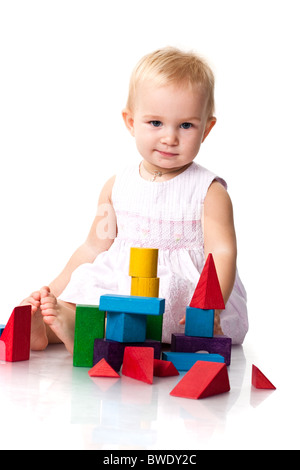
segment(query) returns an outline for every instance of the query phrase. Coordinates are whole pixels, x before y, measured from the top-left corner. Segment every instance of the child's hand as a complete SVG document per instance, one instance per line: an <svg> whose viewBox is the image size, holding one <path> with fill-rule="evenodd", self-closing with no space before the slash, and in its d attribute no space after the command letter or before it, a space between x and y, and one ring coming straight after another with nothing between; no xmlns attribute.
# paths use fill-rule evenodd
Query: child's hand
<svg viewBox="0 0 300 470"><path fill-rule="evenodd" d="M224 335L224 334L221 328L220 321L220 315L222 311L223 310L215 310L214 321L214 335Z"/></svg>
<svg viewBox="0 0 300 470"><path fill-rule="evenodd" d="M184 316L179 322L180 325L185 325L185 314Z"/></svg>

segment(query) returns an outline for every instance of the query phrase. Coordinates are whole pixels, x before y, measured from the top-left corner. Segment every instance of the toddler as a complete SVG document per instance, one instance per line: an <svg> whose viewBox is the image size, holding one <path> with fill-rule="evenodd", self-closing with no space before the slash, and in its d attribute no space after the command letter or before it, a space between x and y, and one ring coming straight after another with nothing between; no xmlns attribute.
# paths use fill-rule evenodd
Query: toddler
<svg viewBox="0 0 300 470"><path fill-rule="evenodd" d="M98 305L101 294L109 293L130 294L131 279L128 274L130 247L159 248L158 273L160 280L160 297L167 299L163 323L163 342L170 343L172 333L184 332L185 310L192 297L208 254L213 254L226 309L215 313L215 334L225 334L231 337L234 343L242 344L248 328L246 294L237 272L236 265L237 249L231 201L226 189L226 182L194 161L202 144L216 123L214 115L214 76L208 65L194 53L187 53L174 48L165 48L147 55L139 62L132 74L127 104L122 114L126 126L135 140L139 156L135 165L122 168L118 174L107 181L100 194L97 213L86 240L73 254L63 271L50 285L35 292L21 304L32 304L32 321L31 348L35 350L45 349L48 343L63 342L69 352L73 353L75 314L76 304Z"/></svg>

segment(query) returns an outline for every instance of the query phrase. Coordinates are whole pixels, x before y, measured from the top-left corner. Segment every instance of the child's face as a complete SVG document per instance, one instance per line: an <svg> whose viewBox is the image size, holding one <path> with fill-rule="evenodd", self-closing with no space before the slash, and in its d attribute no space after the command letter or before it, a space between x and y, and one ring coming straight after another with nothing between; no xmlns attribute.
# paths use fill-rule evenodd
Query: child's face
<svg viewBox="0 0 300 470"><path fill-rule="evenodd" d="M215 118L208 119L206 109L207 95L201 86L192 88L169 85L156 88L149 83L139 87L136 96L135 107L133 111L125 110L123 116L126 124L131 133L135 137L137 147L141 155L153 169L175 169L192 162L198 153L201 145L215 123Z"/></svg>

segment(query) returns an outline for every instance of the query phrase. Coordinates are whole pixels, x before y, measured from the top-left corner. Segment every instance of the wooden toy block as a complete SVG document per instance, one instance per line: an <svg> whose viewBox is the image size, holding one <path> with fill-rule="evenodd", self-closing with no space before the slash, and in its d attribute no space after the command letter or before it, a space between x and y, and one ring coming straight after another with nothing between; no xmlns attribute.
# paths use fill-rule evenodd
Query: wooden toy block
<svg viewBox="0 0 300 470"><path fill-rule="evenodd" d="M123 361L122 374L129 377L151 384L153 383L154 361L154 352L153 348L143 347L129 347L127 346L124 351L124 357Z"/></svg>
<svg viewBox="0 0 300 470"><path fill-rule="evenodd" d="M232 341L230 337L221 335L217 335L212 338L207 338L195 337L187 336L183 334L173 334L171 342L171 351L178 352L189 352L206 351L212 354L218 354L224 357L225 362L228 367L231 362L231 355Z"/></svg>
<svg viewBox="0 0 300 470"><path fill-rule="evenodd" d="M31 308L30 304L25 306L21 306L15 307L2 333L0 341L0 360L9 362L13 362L29 360L30 354L30 345L31 323Z"/></svg>
<svg viewBox="0 0 300 470"><path fill-rule="evenodd" d="M132 277L131 280L131 292L130 292L132 296L155 297L159 297L159 285L160 279L158 278L148 278L136 277Z"/></svg>
<svg viewBox="0 0 300 470"><path fill-rule="evenodd" d="M227 392L230 390L230 386L226 364L197 361L192 367L183 377L169 394L173 396L194 399L199 399Z"/></svg>
<svg viewBox="0 0 300 470"><path fill-rule="evenodd" d="M161 377L171 376L175 376L179 375L179 372L171 361L162 360L158 359L154 359L154 376Z"/></svg>
<svg viewBox="0 0 300 470"><path fill-rule="evenodd" d="M132 277L131 284L131 295L135 296L158 297L159 295L159 278L144 278ZM146 338L161 341L162 336L163 316L156 316L148 315L147 319Z"/></svg>
<svg viewBox="0 0 300 470"><path fill-rule="evenodd" d="M213 258L211 252L208 256L195 291L190 303L190 307L198 308L203 309L224 309L225 307L224 301L219 282Z"/></svg>
<svg viewBox="0 0 300 470"><path fill-rule="evenodd" d="M0 324L0 338L5 328L5 325L4 324Z"/></svg>
<svg viewBox="0 0 300 470"><path fill-rule="evenodd" d="M133 277L150 278L156 278L157 276L158 253L158 249L146 248L136 247L132 247L130 251L129 276Z"/></svg>
<svg viewBox="0 0 300 470"><path fill-rule="evenodd" d="M252 365L252 384L255 388L260 389L267 389L276 390L276 388L258 368L254 365Z"/></svg>
<svg viewBox="0 0 300 470"><path fill-rule="evenodd" d="M212 338L214 331L214 310L212 309L207 310L203 309L190 307L188 306L186 309L185 335L190 336L194 336Z"/></svg>
<svg viewBox="0 0 300 470"><path fill-rule="evenodd" d="M163 321L163 316L149 316L151 315L147 316L146 334L146 338L154 340L161 341L162 337Z"/></svg>
<svg viewBox="0 0 300 470"><path fill-rule="evenodd" d="M115 341L104 339L95 339L94 346L94 357L93 364L96 364L100 359L105 358L114 370L119 371L123 362L124 351L126 346L152 347L154 351L154 358L160 359L161 351L161 342L158 341L148 340L142 343L123 343Z"/></svg>
<svg viewBox="0 0 300 470"><path fill-rule="evenodd" d="M100 303L99 308L104 311L125 313L145 315L161 315L164 313L165 303L165 299L138 296L105 294L100 297Z"/></svg>
<svg viewBox="0 0 300 470"><path fill-rule="evenodd" d="M186 371L190 369L197 361L213 362L217 363L225 363L224 358L220 355L216 354L200 353L173 352L162 352L162 359L164 360L171 361L177 370Z"/></svg>
<svg viewBox="0 0 300 470"><path fill-rule="evenodd" d="M104 358L103 358L94 366L88 371L89 376L92 377L105 377L116 378L120 378L120 376L107 362Z"/></svg>
<svg viewBox="0 0 300 470"><path fill-rule="evenodd" d="M76 305L75 329L73 359L73 366L78 367L93 367L93 362L94 340L97 338L104 338L105 320L105 311L100 311L98 306L90 305Z"/></svg>
<svg viewBox="0 0 300 470"><path fill-rule="evenodd" d="M112 340L122 342L144 342L146 338L147 315L140 315L124 313L114 312L107 312L106 337L108 340Z"/></svg>

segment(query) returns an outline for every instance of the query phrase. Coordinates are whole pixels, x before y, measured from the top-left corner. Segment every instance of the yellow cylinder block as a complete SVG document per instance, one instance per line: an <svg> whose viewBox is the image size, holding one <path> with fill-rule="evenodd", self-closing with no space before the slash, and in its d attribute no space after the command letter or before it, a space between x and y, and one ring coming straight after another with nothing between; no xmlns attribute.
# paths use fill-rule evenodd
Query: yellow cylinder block
<svg viewBox="0 0 300 470"><path fill-rule="evenodd" d="M156 278L157 276L158 250L159 249L132 247L130 251L129 276L139 278Z"/></svg>
<svg viewBox="0 0 300 470"><path fill-rule="evenodd" d="M150 278L132 277L131 282L131 295L135 296L152 297L159 297L159 278Z"/></svg>

